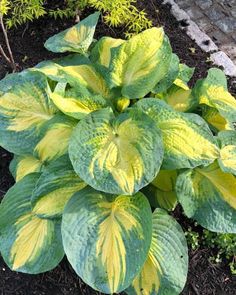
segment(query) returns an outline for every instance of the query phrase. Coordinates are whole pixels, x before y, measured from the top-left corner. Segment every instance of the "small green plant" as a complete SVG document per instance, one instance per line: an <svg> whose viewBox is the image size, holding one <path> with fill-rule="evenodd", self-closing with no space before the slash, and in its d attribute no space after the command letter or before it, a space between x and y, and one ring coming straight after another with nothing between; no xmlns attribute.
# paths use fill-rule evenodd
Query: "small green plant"
<svg viewBox="0 0 236 295"><path fill-rule="evenodd" d="M168 214L168 210L173 210L177 203L181 204L186 215L206 228L216 232L236 233L236 180L235 175L236 133L232 126L236 116L236 102L227 89L226 77L221 70L211 68L207 76L190 89L187 83L193 73L192 69L180 63L178 58L172 51L169 41L162 28L148 29L126 41L107 37L94 41L94 32L100 13L95 13L76 25L48 39L44 47L54 52L67 52L74 53L55 60L42 62L35 67L16 74L7 75L0 83L0 145L15 154L10 169L17 183L7 192L0 206L0 247L1 255L12 270L34 274L47 271L55 267L65 255L79 276L88 284L95 289L108 294L124 291L128 294L180 294L186 281L188 266L188 253L185 235L176 220Z"/></svg>
<svg viewBox="0 0 236 295"><path fill-rule="evenodd" d="M44 0L31 0L27 1L23 0L3 0L1 3L2 9L4 10L6 15L5 22L8 28L11 28L39 18L43 16L48 15L56 19L59 18L71 18L77 16L87 7L92 7L101 12L104 13L104 20L108 25L116 27L119 26L126 26L126 36L129 37L151 27L153 23L148 19L145 10L139 11L135 5L136 0L98 0L68 0L64 1L64 4L52 9L47 7Z"/></svg>
<svg viewBox="0 0 236 295"><path fill-rule="evenodd" d="M72 18L76 16L79 17L79 13L84 10L87 5L88 5L88 1L86 0L66 0L63 8L57 7L59 8L49 9L47 14L55 19L60 18L60 19L67 18ZM78 20L79 22L79 19Z"/></svg>
<svg viewBox="0 0 236 295"><path fill-rule="evenodd" d="M200 247L201 243L200 241L200 237L199 233L193 230L192 227L188 227L187 231L185 231L185 235L186 237L187 243L191 248L194 251L198 249Z"/></svg>
<svg viewBox="0 0 236 295"><path fill-rule="evenodd" d="M217 249L218 252L215 257L211 258L217 263L221 262L224 257L229 261L230 261L229 264L232 274L236 274L236 234L228 234L214 233L204 229L203 234L203 242L202 240L203 245L216 249Z"/></svg>
<svg viewBox="0 0 236 295"><path fill-rule="evenodd" d="M7 11L6 15L5 22L8 28L10 28L14 26L20 25L28 21L32 21L33 19L37 19L42 16L46 14L46 12L43 6L44 1L42 0L31 0L27 1L23 0L5 0L1 3L3 7L7 7Z"/></svg>
<svg viewBox="0 0 236 295"><path fill-rule="evenodd" d="M126 28L126 36L129 37L151 27L153 22L149 20L144 10L140 11L135 7L136 0L112 0L114 1L108 0L87 0L88 4L98 10L104 13L104 19L107 24L115 27L124 25Z"/></svg>
<svg viewBox="0 0 236 295"><path fill-rule="evenodd" d="M1 2L2 10L3 8L6 12L5 22L8 28L17 27L15 26L21 25L29 21L32 21L41 17L47 15L51 16L55 18L69 18L73 17L77 14L79 9L84 9L86 4L87 4L87 0L82 1L80 0L65 0L64 4L54 9L48 9L45 4L46 0L31 0L27 1L23 0L5 0Z"/></svg>
<svg viewBox="0 0 236 295"><path fill-rule="evenodd" d="M190 226L185 233L188 245L195 251L201 247L211 248L217 251L216 255L210 257L210 260L215 263L221 263L223 258L226 258L229 262L229 266L232 274L236 274L236 238L236 234L222 233L218 233L212 232L206 229L203 230L203 233L200 234L197 232Z"/></svg>
<svg viewBox="0 0 236 295"><path fill-rule="evenodd" d="M87 0L69 0L63 1L64 3L54 9L47 8L45 4L46 0L31 0L27 1L23 0L5 0L1 2L2 7L6 12L6 17L5 22L8 28L17 27L15 26L21 25L29 21L32 21L41 17L47 15L54 17L55 19L60 18L68 18L75 17L79 10L83 10L87 4Z"/></svg>

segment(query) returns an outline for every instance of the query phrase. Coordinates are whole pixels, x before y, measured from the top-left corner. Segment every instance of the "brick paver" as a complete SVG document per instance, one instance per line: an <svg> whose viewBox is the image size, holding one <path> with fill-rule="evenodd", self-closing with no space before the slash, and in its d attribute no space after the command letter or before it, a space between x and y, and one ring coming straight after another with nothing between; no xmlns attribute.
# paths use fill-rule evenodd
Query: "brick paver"
<svg viewBox="0 0 236 295"><path fill-rule="evenodd" d="M211 37L213 41L217 44L219 48L227 54L234 62L236 65L236 0L174 0L181 8L187 12L191 19L193 19L201 29L203 31Z"/></svg>

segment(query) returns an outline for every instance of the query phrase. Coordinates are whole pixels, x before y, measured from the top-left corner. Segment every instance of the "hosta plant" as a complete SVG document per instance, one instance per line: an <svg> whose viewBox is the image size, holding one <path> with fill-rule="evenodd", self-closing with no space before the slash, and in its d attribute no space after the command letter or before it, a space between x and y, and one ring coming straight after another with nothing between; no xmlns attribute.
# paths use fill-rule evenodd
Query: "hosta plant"
<svg viewBox="0 0 236 295"><path fill-rule="evenodd" d="M172 51L169 41L162 28L151 28L133 37L129 41L104 37L97 41L93 37L99 14L95 13L75 26L50 38L45 44L46 48L54 52L72 52L72 54L50 61L45 61L32 68L19 73L6 76L0 83L0 145L15 155L9 167L17 183L5 194L0 207L0 251L7 265L13 270L34 274L50 270L56 266L65 254L78 275L93 288L108 294L124 291L128 294L163 295L179 294L184 287L188 266L187 248L184 234L180 226L169 213L180 203L186 215L206 228L216 232L236 233L236 133L234 129L236 118L236 102L227 90L226 78L219 69L211 69L207 76L190 89L188 83L194 70L183 65Z"/></svg>

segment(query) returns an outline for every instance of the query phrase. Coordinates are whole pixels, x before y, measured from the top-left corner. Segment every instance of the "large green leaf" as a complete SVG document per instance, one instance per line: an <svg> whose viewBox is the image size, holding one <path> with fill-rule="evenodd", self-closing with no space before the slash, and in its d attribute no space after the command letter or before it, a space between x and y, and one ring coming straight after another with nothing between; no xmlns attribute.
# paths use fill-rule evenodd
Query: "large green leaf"
<svg viewBox="0 0 236 295"><path fill-rule="evenodd" d="M50 89L47 82L46 76L40 73L27 71L19 74L19 79L9 79L8 77L4 87L6 91L1 93L1 88L0 91L0 145L6 149L17 154L24 154L31 153L36 144L39 140L40 136L40 129L44 123L50 120L57 111L49 97L50 93Z"/></svg>
<svg viewBox="0 0 236 295"><path fill-rule="evenodd" d="M175 81L174 82L175 85L180 87L181 88L185 89L188 88L188 84L187 84L192 77L195 69L190 67L186 65L181 63L180 65L179 63L179 72L177 77Z"/></svg>
<svg viewBox="0 0 236 295"><path fill-rule="evenodd" d="M163 169L168 169L191 168L201 165L207 165L213 162L219 155L219 150L216 144L214 137L205 121L199 116L195 114L180 113L174 110L163 101L155 98L144 98L137 103L136 106L152 118L156 123L157 127L161 129L162 133L165 150L163 165Z"/></svg>
<svg viewBox="0 0 236 295"><path fill-rule="evenodd" d="M153 226L152 241L148 257L139 275L135 279L130 287L125 291L129 295L179 295L183 288L187 279L188 263L188 250L186 240L183 231L178 223L162 209L156 209L153 215Z"/></svg>
<svg viewBox="0 0 236 295"><path fill-rule="evenodd" d="M217 161L208 167L202 168L196 168L193 170L188 170L180 174L177 179L176 189L177 195L186 215L190 218L197 220L197 222L211 231L220 232L236 233L236 178L231 174L223 172L219 167Z"/></svg>
<svg viewBox="0 0 236 295"><path fill-rule="evenodd" d="M74 171L69 159L67 155L61 157L55 161L49 164L44 170L38 181L35 186L32 196L31 200L32 206L32 212L38 216L42 218L51 218L60 217L66 204L73 194L78 191L85 187L86 185L79 177Z"/></svg>
<svg viewBox="0 0 236 295"><path fill-rule="evenodd" d="M53 52L77 52L82 54L86 53L93 40L95 29L100 15L99 11L94 13L81 21L76 25L70 28L51 37L47 40L44 46L49 50Z"/></svg>
<svg viewBox="0 0 236 295"><path fill-rule="evenodd" d="M176 79L178 75L179 71L179 59L177 55L176 54L172 54L171 57L170 65L168 71L162 80L157 83L157 84L151 92L158 93L162 92L167 91L167 90L173 83Z"/></svg>
<svg viewBox="0 0 236 295"><path fill-rule="evenodd" d="M197 99L192 95L192 91L189 89L184 89L180 87L179 87L174 84L170 87L166 93L162 94L161 99L162 99L174 109L174 110L182 112L189 112L193 110L197 107L199 103ZM156 95L157 99L161 95Z"/></svg>
<svg viewBox="0 0 236 295"><path fill-rule="evenodd" d="M124 44L125 40L112 38L110 37L102 37L96 44L92 50L91 49L91 53L90 57L91 61L95 63L95 62L107 68L109 67L111 59L111 49L120 46L123 42Z"/></svg>
<svg viewBox="0 0 236 295"><path fill-rule="evenodd" d="M158 82L165 76L168 71L169 64L171 59L171 48L167 37L166 37L162 28L151 28L135 36L128 41L120 45L119 47L111 49L112 57L109 69L109 79L111 87L120 87L123 96L133 99L136 98L141 98L151 91Z"/></svg>
<svg viewBox="0 0 236 295"><path fill-rule="evenodd" d="M160 170L160 171L156 177L152 182L153 185L163 191L173 191L175 187L175 183L177 178L177 171L173 170Z"/></svg>
<svg viewBox="0 0 236 295"><path fill-rule="evenodd" d="M189 112L196 108L199 103L197 97L193 96L192 92L187 83L191 77L193 73L194 69L190 68L183 64L175 64L176 60L174 59L171 63L169 71L171 71L167 77L160 81L160 88L155 90L163 90L160 92L156 91L155 97L163 100L167 103L173 108L177 111L185 112ZM177 77L176 74L176 69L177 71ZM171 77L171 81L169 80ZM163 85L162 83L163 80Z"/></svg>
<svg viewBox="0 0 236 295"><path fill-rule="evenodd" d="M21 74L17 73L8 74L1 80L0 81L0 96L1 96L5 93L12 89L12 87L18 83L22 83L24 80L24 74L28 72L28 70L25 70L20 73Z"/></svg>
<svg viewBox="0 0 236 295"><path fill-rule="evenodd" d="M219 132L218 137L220 141L221 147L220 154L220 158L218 161L221 168L224 172L232 173L232 174L236 175L236 131L223 131Z"/></svg>
<svg viewBox="0 0 236 295"><path fill-rule="evenodd" d="M50 96L55 105L64 113L69 116L73 117L77 119L81 119L88 114L93 111L104 108L108 106L108 101L100 95L94 95L92 96L88 95L84 95L79 91L77 89L73 88L66 90L67 83L58 83L54 91Z"/></svg>
<svg viewBox="0 0 236 295"><path fill-rule="evenodd" d="M37 144L34 149L34 154L43 162L48 162L54 160L67 153L68 151L69 140L73 130L76 125L77 121L62 114L57 114L50 120L46 123L44 125L41 129L41 133L40 140Z"/></svg>
<svg viewBox="0 0 236 295"><path fill-rule="evenodd" d="M177 204L177 197L175 191L175 185L177 177L177 171L173 170L160 170L160 171L157 176L153 181L151 181L153 182L143 189L144 194L147 196L152 207L156 208L159 207L168 210L174 210Z"/></svg>
<svg viewBox="0 0 236 295"><path fill-rule="evenodd" d="M73 130L76 125L77 121L69 118L61 114L56 114L54 117L42 125L40 129L40 134L38 143L34 146L33 155L27 154L19 156L15 156L10 165L11 172L16 180L17 182L21 179L26 175L33 172L38 172L49 162L55 160L63 155L68 153L68 149L69 139Z"/></svg>
<svg viewBox="0 0 236 295"><path fill-rule="evenodd" d="M88 187L75 194L66 205L63 215L62 224L62 235L64 248L69 261L79 276L88 284L95 289L105 293L116 293L121 291L128 287L134 278L139 272L146 259L151 242L152 224L152 217L150 205L144 195L140 192L132 196L126 196L122 195L116 196L102 193L94 190Z"/></svg>
<svg viewBox="0 0 236 295"><path fill-rule="evenodd" d="M61 260L64 254L61 237L61 232L60 221L56 221L41 219L34 215L31 211L31 205L30 200L33 189L36 182L40 174L34 173L25 177L12 187L5 196L0 206L0 249L2 257L10 268L17 271L34 274L44 272L53 269Z"/></svg>
<svg viewBox="0 0 236 295"><path fill-rule="evenodd" d="M216 133L219 131L228 130L234 130L233 122L231 122L223 117L216 108L205 106L203 107L202 108L202 115L203 119L207 121L213 131Z"/></svg>
<svg viewBox="0 0 236 295"><path fill-rule="evenodd" d="M23 178L25 176L31 173L38 172L40 172L43 166L43 163L37 158L31 155L19 156L15 155L13 159L10 164L10 170L16 182L17 182Z"/></svg>
<svg viewBox="0 0 236 295"><path fill-rule="evenodd" d="M98 65L92 64L82 64L84 65L73 66L69 66L61 67L58 73L63 79L63 80L67 82L72 86L79 91L85 96L90 96L96 94L108 99L110 98L112 93L108 86L105 76L106 76L102 69Z"/></svg>
<svg viewBox="0 0 236 295"><path fill-rule="evenodd" d="M30 70L38 71L43 73L52 80L55 81L62 82L66 82L67 80L65 77L59 74L59 70L63 67L70 66L75 66L87 64L91 64L90 59L80 54L70 54L70 55L63 57L51 60L45 61L43 61L38 64L33 68Z"/></svg>
<svg viewBox="0 0 236 295"><path fill-rule="evenodd" d="M71 137L69 147L69 153L74 169L83 180L94 188L105 192L117 194L133 194L152 181L158 172L163 158L163 150L160 132L156 127L154 122L142 112L136 109L133 109L116 117L110 108L96 111L88 115L78 123Z"/></svg>
<svg viewBox="0 0 236 295"><path fill-rule="evenodd" d="M236 101L234 97L227 91L227 81L225 76L223 72L218 69L213 68L210 69L206 78L197 82L194 88L194 95L199 98L199 103L217 109L220 115L224 118L231 122L236 122Z"/></svg>

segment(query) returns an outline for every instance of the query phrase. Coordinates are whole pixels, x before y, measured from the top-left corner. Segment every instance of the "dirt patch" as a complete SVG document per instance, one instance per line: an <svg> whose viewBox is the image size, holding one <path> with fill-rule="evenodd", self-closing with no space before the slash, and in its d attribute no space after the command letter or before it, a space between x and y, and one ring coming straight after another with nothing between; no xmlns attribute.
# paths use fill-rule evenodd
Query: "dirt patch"
<svg viewBox="0 0 236 295"><path fill-rule="evenodd" d="M5 295L9 294L20 295L99 295L100 293L94 291L84 283L79 278L69 264L65 258L58 267L51 271L40 275L28 275L10 271L0 257L0 294ZM44 49L43 44L47 38L60 31L73 25L73 21L66 21L46 19L42 19L33 23L28 26L23 26L13 31L9 34L13 52L20 69L31 67L41 61L53 58L58 56ZM228 268L225 263L216 266L209 262L208 258L213 254L209 249L200 249L199 251L190 253L190 263L188 280L182 295L235 295L236 285L236 277L231 276ZM181 61L196 69L192 82L206 75L208 68L212 66L208 61L208 55L200 50L194 43L180 28L180 25L171 15L168 8L160 5L162 1L151 1L138 1L138 7L146 9L148 15L153 21L154 25L163 26L170 39L173 50L179 56ZM9 172L8 167L12 156L0 147L0 199L13 183L13 179ZM124 28L112 29L100 22L97 27L96 36L98 38L104 35L116 37L123 37ZM4 61L0 59L0 78L3 78L10 69ZM236 87L233 79L228 79L230 92L236 95ZM178 220L184 227L186 224L186 218L182 217L181 212L174 212ZM84 15L88 15L91 11L87 10ZM3 40L2 34L0 37L0 44Z"/></svg>
<svg viewBox="0 0 236 295"><path fill-rule="evenodd" d="M189 270L187 282L184 291L180 294L185 295L235 295L236 285L236 276L232 276L227 266L226 262L224 262L220 265L211 263L209 260L210 257L216 254L212 250L206 249L201 249L190 253Z"/></svg>

